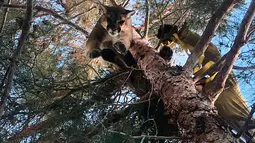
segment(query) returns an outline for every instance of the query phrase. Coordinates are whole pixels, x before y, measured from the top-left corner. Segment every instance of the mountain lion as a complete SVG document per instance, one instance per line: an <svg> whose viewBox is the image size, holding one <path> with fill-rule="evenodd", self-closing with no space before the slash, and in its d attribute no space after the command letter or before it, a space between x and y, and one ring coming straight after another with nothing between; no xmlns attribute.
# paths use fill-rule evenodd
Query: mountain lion
<svg viewBox="0 0 255 143"><path fill-rule="evenodd" d="M98 3L99 8L103 13L96 25L89 36L85 46L86 55L90 58L96 58L100 56L105 60L116 64L123 67L123 64L128 66L133 65L135 61L131 54L128 50L130 47L132 39L132 27L131 16L136 12L129 10L127 10L120 6L106 6Z"/></svg>

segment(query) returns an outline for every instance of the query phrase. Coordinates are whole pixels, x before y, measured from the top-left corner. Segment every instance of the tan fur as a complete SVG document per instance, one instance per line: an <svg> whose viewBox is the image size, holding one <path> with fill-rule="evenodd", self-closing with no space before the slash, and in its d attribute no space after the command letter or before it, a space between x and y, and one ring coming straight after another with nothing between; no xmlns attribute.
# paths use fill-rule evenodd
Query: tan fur
<svg viewBox="0 0 255 143"><path fill-rule="evenodd" d="M115 45L118 41L125 45L125 49L126 47L127 51L131 44L132 36L132 28L131 15L134 13L130 10L129 13L124 13L128 11L119 6L117 7L113 7L103 6L102 4L101 9L103 12L103 14L98 21L96 25L89 36L89 37L86 43L85 48L86 56L90 57L91 58L95 58L91 55L93 51L98 51L99 53L102 49L107 48L111 48L115 50ZM120 27L121 31L115 31L110 28L106 27L110 25L117 25L114 27ZM116 35L114 36L110 34L108 34L112 32ZM125 21L124 22L121 26L120 23L121 21ZM111 20L108 19L110 18Z"/></svg>

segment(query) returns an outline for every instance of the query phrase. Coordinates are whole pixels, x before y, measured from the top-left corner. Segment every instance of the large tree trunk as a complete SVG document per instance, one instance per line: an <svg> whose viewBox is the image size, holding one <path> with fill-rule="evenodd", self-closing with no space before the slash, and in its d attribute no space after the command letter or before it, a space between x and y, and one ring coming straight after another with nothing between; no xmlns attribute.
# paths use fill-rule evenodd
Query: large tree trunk
<svg viewBox="0 0 255 143"><path fill-rule="evenodd" d="M177 123L180 135L183 138L184 142L226 142L233 142L234 138L230 134L222 125L223 125L213 104L211 100L197 92L195 85L191 77L186 77L182 72L181 68L175 67L168 67L163 59L156 54L145 40L141 40L138 34L134 31L134 41L131 49L130 50L132 54L137 60L138 64L152 84L153 90L156 94L160 96L164 103L166 111L165 112L169 117L169 121L173 123Z"/></svg>

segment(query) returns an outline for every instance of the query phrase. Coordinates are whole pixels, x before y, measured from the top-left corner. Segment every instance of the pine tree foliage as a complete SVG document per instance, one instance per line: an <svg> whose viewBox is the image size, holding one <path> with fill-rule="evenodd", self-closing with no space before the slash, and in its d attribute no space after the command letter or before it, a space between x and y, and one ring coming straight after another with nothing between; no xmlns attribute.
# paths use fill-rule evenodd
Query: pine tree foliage
<svg viewBox="0 0 255 143"><path fill-rule="evenodd" d="M128 79L136 72L140 73L139 69L134 69L126 71L118 70L115 66L108 63L103 64L98 60L91 61L84 56L84 44L88 36L54 15L35 8L28 38L26 40L25 47L17 64L18 68L14 76L11 90L4 109L4 113L0 118L0 142L40 142L45 143L49 142L96 143L117 143L124 142L128 143L149 142L165 142L178 142L178 135L176 125L169 124L167 117L164 113L164 109L162 101L159 97L153 95L151 91L153 85L147 84L138 84L139 86L133 87L128 84ZM149 40L153 46L157 41L153 36L156 32L160 24L165 23L180 25L187 21L192 30L201 32L205 27L209 19L222 2L222 0L212 0L208 1L200 0L150 0L150 17ZM91 0L58 0L54 1L44 0L36 0L33 7L40 6L52 10L57 14L74 24L89 32L92 30L100 15L98 10ZM10 8L2 33L0 33L0 97L3 96L3 92L5 87L5 75L8 69L12 56L16 49L26 11L25 9L14 9ZM144 1L130 1L126 7L136 10L136 15L133 20L134 25L143 33L145 29L143 25L146 11L146 6ZM230 36L232 27L237 25L231 23L231 19L225 19L217 36L227 37ZM248 63L244 66L254 65L254 53L254 48L248 47L241 56L240 60ZM242 70L238 72L237 77L247 82L247 84L252 84L251 78L246 78L253 75L253 70ZM10 4L24 5L27 1L17 0ZM230 45L225 41L216 41L221 45ZM3 9L0 13L0 21L2 21L4 14ZM112 0L102 2L112 6ZM240 5L234 10L239 10L245 7ZM124 1L119 0L116 4L122 4ZM158 139L154 136L164 136ZM144 136L153 136L151 139ZM235 16L233 12L229 17ZM167 137L174 137L168 140ZM250 44L255 44L252 40ZM250 37L254 39L255 35Z"/></svg>

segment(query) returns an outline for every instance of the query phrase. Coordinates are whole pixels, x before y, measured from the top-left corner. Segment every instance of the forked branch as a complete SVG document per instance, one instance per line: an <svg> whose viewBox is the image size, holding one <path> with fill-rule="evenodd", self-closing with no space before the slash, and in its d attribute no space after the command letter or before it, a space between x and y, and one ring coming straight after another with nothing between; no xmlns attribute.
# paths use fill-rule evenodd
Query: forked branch
<svg viewBox="0 0 255 143"><path fill-rule="evenodd" d="M29 33L29 31L31 24L33 12L33 0L28 0L27 2L26 11L26 15L23 27L22 28L22 32L18 41L17 49L13 55L11 59L11 62L9 66L9 72L7 69L8 74L7 75L7 81L5 87L4 92L1 97L0 106L0 116L4 115L3 114L4 109L6 102L11 90L14 73L16 72L17 68L17 62L20 56L25 44L27 37Z"/></svg>
<svg viewBox="0 0 255 143"><path fill-rule="evenodd" d="M237 3L241 2L241 0L225 0L218 9L213 15L208 23L204 32L203 33L202 37L195 47L194 52L192 52L184 66L185 74L189 76L191 76L193 73L193 69L197 63L199 58L206 50L210 42L213 37L215 32L220 24L221 21L226 15Z"/></svg>
<svg viewBox="0 0 255 143"><path fill-rule="evenodd" d="M209 92L207 92L211 99L216 100L217 98L217 94L214 93L220 93L223 89L225 85L227 79L234 65L234 64L238 57L241 51L242 46L243 46L248 42L249 38L247 34L248 34L251 23L255 16L255 0L252 0L250 5L243 19L241 24L237 35L235 38L234 43L231 49L227 54L226 60L223 66L223 67L218 74L213 82L214 82L215 87L214 85L213 89L207 89L211 91Z"/></svg>
<svg viewBox="0 0 255 143"><path fill-rule="evenodd" d="M87 37L88 37L89 33L90 32L88 32L81 27L75 24L67 19L60 15L56 12L54 10L45 8L40 6L35 6L34 9L37 9L35 10L46 12L46 13L51 15L56 18L61 20L62 21L66 24L69 25L77 30L81 32ZM9 4L6 4L2 5L2 7L6 7L16 9L26 9L26 6L24 5L17 5L13 4L7 5Z"/></svg>
<svg viewBox="0 0 255 143"><path fill-rule="evenodd" d="M126 7L130 0L124 0L122 4L121 5L122 7Z"/></svg>

